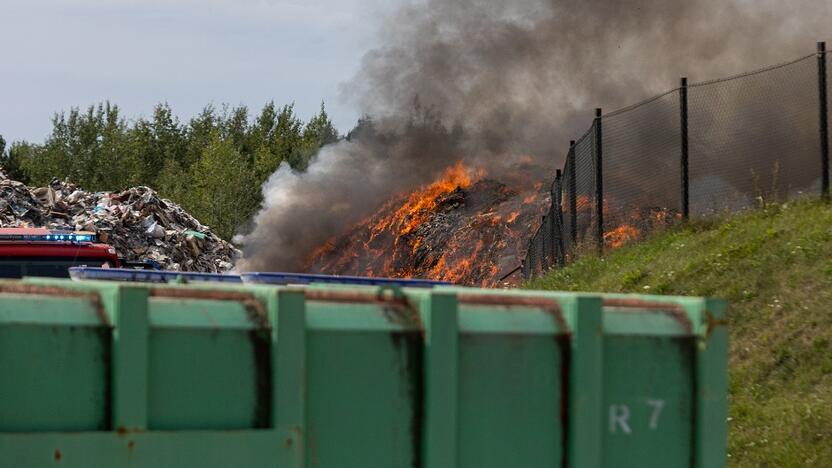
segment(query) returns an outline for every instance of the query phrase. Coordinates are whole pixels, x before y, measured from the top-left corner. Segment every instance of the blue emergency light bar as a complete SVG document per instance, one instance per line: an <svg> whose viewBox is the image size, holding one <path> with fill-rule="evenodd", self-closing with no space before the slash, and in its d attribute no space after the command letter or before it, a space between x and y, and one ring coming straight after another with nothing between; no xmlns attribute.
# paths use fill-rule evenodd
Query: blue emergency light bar
<svg viewBox="0 0 832 468"><path fill-rule="evenodd" d="M134 282L167 283L182 280L186 282L208 282L241 283L241 277L237 275L186 272L143 270L108 268L82 267L71 267L68 272L73 280L96 280L111 281Z"/></svg>
<svg viewBox="0 0 832 468"><path fill-rule="evenodd" d="M393 286L417 288L431 288L437 286L447 286L453 284L449 282L420 279L382 278L312 274L290 273L271 273L256 272L240 274L244 283L279 285L333 284L341 284L375 286Z"/></svg>
<svg viewBox="0 0 832 468"><path fill-rule="evenodd" d="M32 242L86 242L91 243L96 241L96 235L93 233L79 233L68 231L53 231L48 234L20 234L0 233L0 242L5 241Z"/></svg>

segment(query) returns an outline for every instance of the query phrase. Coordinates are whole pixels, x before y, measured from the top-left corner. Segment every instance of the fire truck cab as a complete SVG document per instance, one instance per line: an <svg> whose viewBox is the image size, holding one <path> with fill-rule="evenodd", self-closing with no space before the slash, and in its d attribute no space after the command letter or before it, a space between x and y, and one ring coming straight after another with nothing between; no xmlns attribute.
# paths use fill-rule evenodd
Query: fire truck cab
<svg viewBox="0 0 832 468"><path fill-rule="evenodd" d="M98 243L95 233L82 231L59 231L40 228L0 228L0 278L20 278L25 276L48 277L69 277L69 268L79 266L114 268L121 266L116 251L112 246Z"/></svg>

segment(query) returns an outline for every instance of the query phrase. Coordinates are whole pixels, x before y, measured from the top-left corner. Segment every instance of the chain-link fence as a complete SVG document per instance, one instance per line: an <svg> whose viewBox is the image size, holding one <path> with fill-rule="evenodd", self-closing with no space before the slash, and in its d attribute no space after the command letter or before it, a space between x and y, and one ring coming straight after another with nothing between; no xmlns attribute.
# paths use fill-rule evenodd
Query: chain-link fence
<svg viewBox="0 0 832 468"><path fill-rule="evenodd" d="M822 42L817 52L786 63L722 79L690 84L683 78L680 87L627 108L603 115L600 108L589 130L569 148L563 171L559 171L552 185L550 209L529 244L522 270L524 278L532 278L566 263L587 251L598 252L623 246L692 217L705 217L805 197L829 197L829 175L828 99L832 86L826 75L831 61Z"/></svg>

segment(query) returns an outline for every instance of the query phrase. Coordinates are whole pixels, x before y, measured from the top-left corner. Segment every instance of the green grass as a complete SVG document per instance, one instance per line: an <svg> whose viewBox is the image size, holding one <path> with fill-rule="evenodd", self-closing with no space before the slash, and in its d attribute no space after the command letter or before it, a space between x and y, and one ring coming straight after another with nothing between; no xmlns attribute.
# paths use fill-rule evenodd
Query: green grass
<svg viewBox="0 0 832 468"><path fill-rule="evenodd" d="M731 336L730 354L729 467L752 467L832 466L832 206L818 202L803 202L795 204L779 205L709 223L696 223L657 235L650 240L609 253L604 259L588 257L525 286L538 289L644 293L722 297L730 301L729 323Z"/></svg>

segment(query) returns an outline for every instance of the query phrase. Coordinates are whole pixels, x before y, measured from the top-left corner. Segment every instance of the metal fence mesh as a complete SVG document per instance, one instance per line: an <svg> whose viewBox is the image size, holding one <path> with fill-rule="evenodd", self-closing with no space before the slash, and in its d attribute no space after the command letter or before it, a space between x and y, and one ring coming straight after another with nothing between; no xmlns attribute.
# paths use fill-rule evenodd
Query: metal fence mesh
<svg viewBox="0 0 832 468"><path fill-rule="evenodd" d="M576 213L574 217L577 233L577 244L593 241L595 230L596 212L593 208L595 207L595 194L596 186L595 181L596 169L595 160L596 156L595 147L596 127L594 123L587 133L577 141L574 148L575 156L575 181Z"/></svg>
<svg viewBox="0 0 832 468"><path fill-rule="evenodd" d="M572 211L573 199L570 188L573 187L574 181L572 174L573 172L572 156L573 152L571 148L564 168L560 189L562 221L563 230L562 228L561 238L565 255L569 256L573 246L572 237L573 230L577 228L572 218Z"/></svg>
<svg viewBox="0 0 832 468"><path fill-rule="evenodd" d="M553 265L552 251L553 241L553 230L552 219L550 215L552 213L547 213L547 215L543 220L540 231L543 239L542 242L543 249L542 250L542 255L541 270L545 271L549 269L550 265Z"/></svg>
<svg viewBox="0 0 832 468"><path fill-rule="evenodd" d="M695 215L709 215L749 208L761 203L781 201L808 194L816 196L820 193L820 155L817 60L815 55L786 65L725 80L692 85L689 90L690 192L691 212Z"/></svg>
<svg viewBox="0 0 832 468"><path fill-rule="evenodd" d="M681 128L679 91L675 90L624 111L611 114L603 118L603 170L605 246L615 248L644 236L657 229L663 228L681 218L681 163Z"/></svg>
<svg viewBox="0 0 832 468"><path fill-rule="evenodd" d="M682 219L684 211L683 147L688 147L688 203L691 217L709 216L805 197L816 197L822 194L822 161L829 158L822 150L821 86L822 64L832 69L832 57L828 53L808 55L780 65L723 79L692 84L596 119L585 134L570 149L561 178L552 183L551 206L539 229L531 239L522 270L524 278L532 278L574 259L588 246L598 246L598 209L603 213L603 248L616 248L665 228ZM596 173L599 150L602 150L602 187L598 187ZM832 95L832 80L826 79L827 95ZM601 188L603 203L599 206L596 193ZM687 141L683 136L683 121L687 123ZM601 149L597 145L600 125Z"/></svg>

